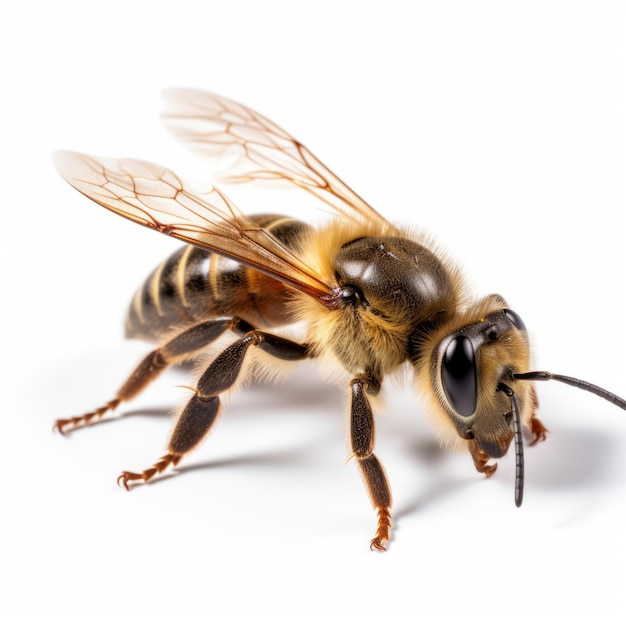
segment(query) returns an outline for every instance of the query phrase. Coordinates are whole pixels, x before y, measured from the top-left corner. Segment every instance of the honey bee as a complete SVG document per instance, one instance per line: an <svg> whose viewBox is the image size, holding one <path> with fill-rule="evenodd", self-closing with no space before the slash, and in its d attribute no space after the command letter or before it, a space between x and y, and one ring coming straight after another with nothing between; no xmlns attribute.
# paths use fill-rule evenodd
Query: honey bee
<svg viewBox="0 0 626 626"><path fill-rule="evenodd" d="M497 469L489 460L502 457L514 441L516 473L514 494L517 507L522 504L524 473L522 428L529 430L533 444L546 438L547 430L536 416L538 405L534 381L555 380L587 390L626 410L626 402L608 391L575 378L530 369L530 353L526 327L499 294L472 300L459 269L422 235L416 235L386 220L328 169L307 148L270 120L237 102L195 90L166 91L165 124L174 135L203 155L227 154L237 159L229 182L278 181L312 194L331 216L317 229L299 220L281 215L246 215L216 186L197 192L164 166L137 160L109 160L66 151L55 153L54 164L63 178L84 195L127 219L185 242L185 246L158 266L134 296L126 320L126 336L149 340L159 345L139 363L111 401L86 414L56 421L56 429L62 433L93 423L137 395L167 367L185 361L197 361L213 342L227 333L235 336L196 379L192 395L177 416L164 456L141 472L122 471L117 482L127 489L175 465L206 437L221 410L220 396L241 381L251 356L266 356L264 367L272 372L279 361L324 360L337 366L350 390L350 447L377 515L377 527L369 548L383 551L390 537L392 497L385 470L374 452L374 417L371 403L386 378L404 368L412 370L414 385L426 398L440 443L469 451L477 471L488 477ZM270 331L301 322L306 328L303 342Z"/></svg>

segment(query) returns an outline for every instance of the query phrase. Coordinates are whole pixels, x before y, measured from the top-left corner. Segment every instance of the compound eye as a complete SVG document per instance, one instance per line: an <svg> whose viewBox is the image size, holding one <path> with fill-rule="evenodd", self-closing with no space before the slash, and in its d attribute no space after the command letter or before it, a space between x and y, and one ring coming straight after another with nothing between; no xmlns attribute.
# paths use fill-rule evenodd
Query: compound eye
<svg viewBox="0 0 626 626"><path fill-rule="evenodd" d="M474 350L471 342L465 335L460 335L451 340L443 357L441 374L445 394L452 407L461 415L468 417L475 412L477 403L477 370Z"/></svg>
<svg viewBox="0 0 626 626"><path fill-rule="evenodd" d="M526 326L518 314L513 311L509 309L504 309L504 312L507 317L513 324L516 328L522 331L526 331Z"/></svg>

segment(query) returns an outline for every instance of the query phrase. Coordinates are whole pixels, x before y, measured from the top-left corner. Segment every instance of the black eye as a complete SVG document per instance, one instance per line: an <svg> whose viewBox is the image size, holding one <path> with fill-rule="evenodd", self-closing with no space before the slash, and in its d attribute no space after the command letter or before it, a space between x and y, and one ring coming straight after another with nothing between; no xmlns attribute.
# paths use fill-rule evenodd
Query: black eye
<svg viewBox="0 0 626 626"><path fill-rule="evenodd" d="M504 309L504 312L508 319L512 322L514 326L520 330L525 331L526 327L524 323L517 313L509 309Z"/></svg>
<svg viewBox="0 0 626 626"><path fill-rule="evenodd" d="M477 401L477 371L474 350L471 342L466 336L460 335L452 339L445 352L442 362L441 376L445 393L451 405L460 415L469 416L475 412Z"/></svg>

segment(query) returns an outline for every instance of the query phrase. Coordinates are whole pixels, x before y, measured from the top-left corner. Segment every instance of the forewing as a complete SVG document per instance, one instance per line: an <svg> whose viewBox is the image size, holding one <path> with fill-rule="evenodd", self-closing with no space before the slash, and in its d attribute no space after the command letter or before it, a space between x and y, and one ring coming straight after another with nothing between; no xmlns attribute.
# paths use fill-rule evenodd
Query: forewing
<svg viewBox="0 0 626 626"><path fill-rule="evenodd" d="M53 159L56 169L67 182L92 200L122 216L135 222L199 247L211 250L244 263L326 303L334 290L322 281L315 272L249 217L241 212L216 187L200 193L189 190L175 173L161 165L134 159L105 159L67 151L55 152Z"/></svg>
<svg viewBox="0 0 626 626"><path fill-rule="evenodd" d="M285 182L305 190L324 202L333 212L347 218L370 223L374 220L389 227L387 221L327 168L304 146L285 131L265 117L245 106L231 100L203 91L188 89L175 89L164 92L166 107L163 115L164 123L171 133L194 150L204 155L213 157L227 155L236 157L234 168L237 173L224 179L229 182L244 182L258 180L268 180Z"/></svg>

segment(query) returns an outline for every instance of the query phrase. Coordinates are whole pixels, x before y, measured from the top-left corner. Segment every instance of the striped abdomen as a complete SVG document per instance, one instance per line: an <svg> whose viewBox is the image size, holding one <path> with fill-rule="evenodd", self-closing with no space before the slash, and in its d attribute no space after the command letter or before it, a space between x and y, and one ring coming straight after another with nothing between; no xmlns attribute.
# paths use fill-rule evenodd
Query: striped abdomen
<svg viewBox="0 0 626 626"><path fill-rule="evenodd" d="M269 327L292 322L286 304L291 292L284 284L238 262L193 246L185 246L173 254L154 270L133 298L126 319L126 336L156 341L176 330L180 330L215 316L238 315L257 327ZM275 215L259 215L252 218L290 249L297 252L303 236L311 230L310 226L294 219Z"/></svg>

